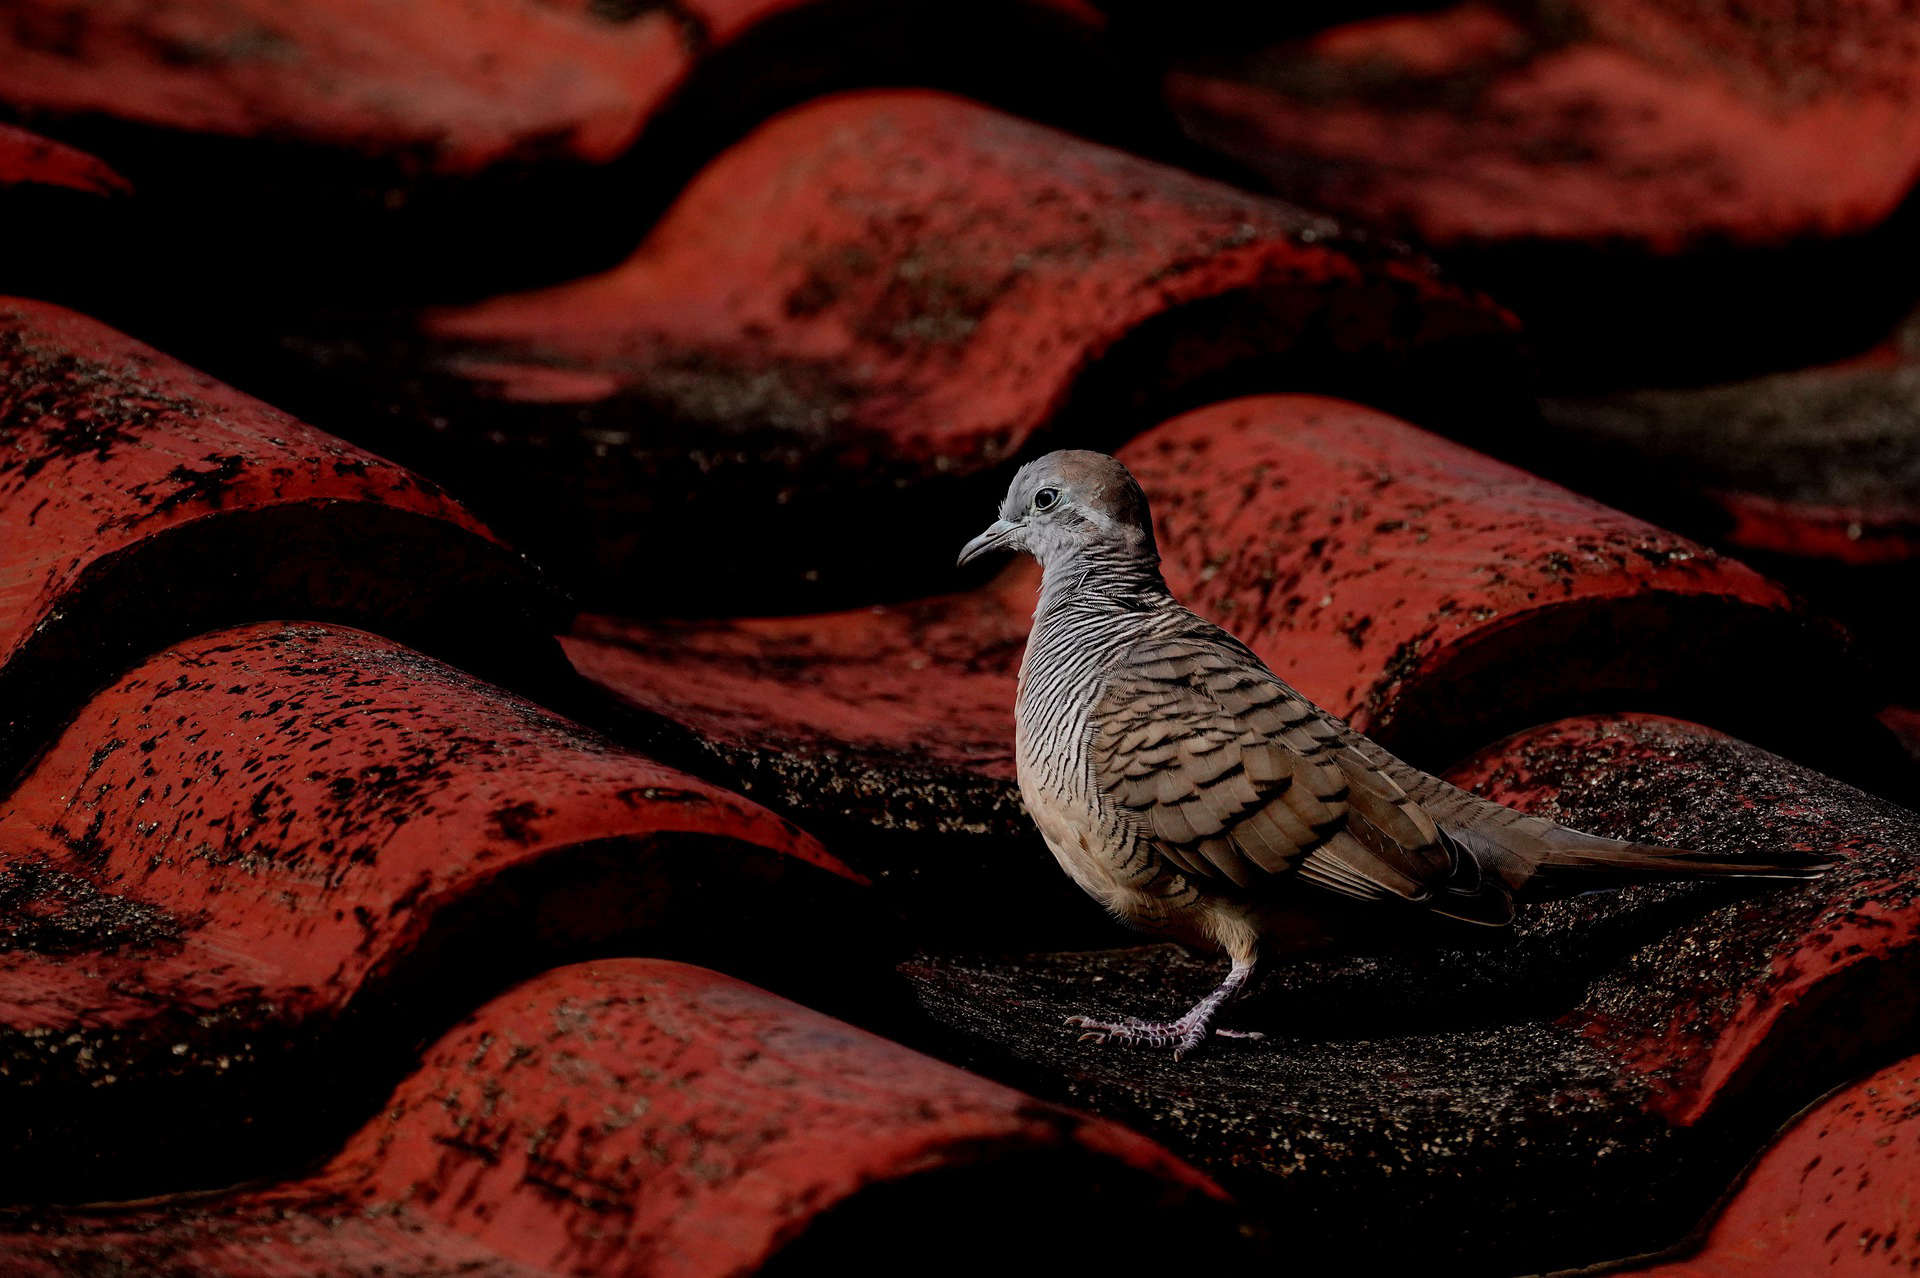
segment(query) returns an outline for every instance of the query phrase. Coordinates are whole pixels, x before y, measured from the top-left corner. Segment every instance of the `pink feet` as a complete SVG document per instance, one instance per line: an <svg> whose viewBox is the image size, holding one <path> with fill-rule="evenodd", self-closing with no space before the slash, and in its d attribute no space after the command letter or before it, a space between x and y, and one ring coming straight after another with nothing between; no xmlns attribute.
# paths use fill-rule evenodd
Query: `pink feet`
<svg viewBox="0 0 1920 1278"><path fill-rule="evenodd" d="M1210 1017L1200 1017L1191 1012L1175 1021L1151 1022L1136 1018L1126 1018L1116 1021L1103 1021L1079 1015L1066 1017L1066 1024L1085 1031L1080 1040L1102 1043L1111 1041L1132 1046L1174 1047L1174 1060L1181 1059L1212 1034L1223 1038L1257 1040L1264 1038L1262 1033L1213 1027L1209 1026Z"/></svg>
<svg viewBox="0 0 1920 1278"><path fill-rule="evenodd" d="M1176 1021L1152 1022L1130 1017L1115 1021L1102 1021L1079 1015L1066 1017L1067 1025L1084 1030L1080 1040L1101 1043L1110 1041L1130 1045L1174 1048L1174 1057L1177 1062L1205 1040L1210 1032L1224 1038L1259 1040L1264 1037L1261 1033L1213 1028L1213 1021L1225 1004L1240 995L1249 982L1253 969L1253 959L1249 956L1234 961L1228 975L1220 985Z"/></svg>

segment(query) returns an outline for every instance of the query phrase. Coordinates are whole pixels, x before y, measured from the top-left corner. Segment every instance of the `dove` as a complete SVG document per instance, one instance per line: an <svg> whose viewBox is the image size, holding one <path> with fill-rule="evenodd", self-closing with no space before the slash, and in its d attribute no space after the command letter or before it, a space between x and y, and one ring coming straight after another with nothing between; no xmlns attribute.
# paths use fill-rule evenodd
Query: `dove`
<svg viewBox="0 0 1920 1278"><path fill-rule="evenodd" d="M1086 1039L1173 1049L1178 1060L1212 1035L1258 1038L1215 1027L1221 1009L1247 989L1263 948L1296 949L1303 936L1337 933L1336 921L1358 906L1384 930L1397 926L1392 911L1424 911L1476 926L1505 927L1526 890L1684 877L1812 878L1826 870L1827 858L1794 852L1738 861L1590 835L1484 800L1400 760L1282 681L1245 643L1181 605L1164 582L1146 493L1117 458L1068 449L1043 456L1017 471L995 522L960 551L961 565L996 551L1025 551L1042 565L1042 583L1018 678L1015 749L1020 794L1045 843L1068 877L1123 922L1228 960L1227 976L1176 1020L1068 1018Z"/></svg>

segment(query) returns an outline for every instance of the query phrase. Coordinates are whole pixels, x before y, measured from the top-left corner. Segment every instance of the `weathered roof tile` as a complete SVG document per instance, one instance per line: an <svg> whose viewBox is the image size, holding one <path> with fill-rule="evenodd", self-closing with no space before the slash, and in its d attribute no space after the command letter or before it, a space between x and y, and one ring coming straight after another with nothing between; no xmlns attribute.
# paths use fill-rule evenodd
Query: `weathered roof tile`
<svg viewBox="0 0 1920 1278"><path fill-rule="evenodd" d="M427 1049L420 1066L327 1166L302 1181L123 1206L0 1215L0 1264L13 1274L55 1274L130 1264L146 1273L401 1273L733 1275L776 1262L797 1273L888 1268L924 1248L926 1272L964 1273L1015 1246L1024 1263L1061 1264L1084 1255L1089 1235L1119 1236L1149 1214L1162 1225L1129 1247L1130 1259L1231 1260L1239 1244L1215 1188L1150 1142L1114 1125L1042 1103L711 971L653 960L614 960L553 970L491 1001Z"/></svg>
<svg viewBox="0 0 1920 1278"><path fill-rule="evenodd" d="M393 642L321 624L266 623L205 635L158 653L91 697L0 805L0 1070L10 1097L0 1194L39 1198L150 1192L283 1166L371 1105L422 1030L444 1022L505 981L615 944L704 957L826 1001L862 998L874 981L849 970L850 954L887 952L846 871L808 836L751 803L658 764Z"/></svg>
<svg viewBox="0 0 1920 1278"><path fill-rule="evenodd" d="M1424 260L1344 232L1335 222L944 95L871 91L817 100L770 121L710 164L622 266L587 279L424 314L415 332L387 341L316 342L274 393L457 486L493 521L565 571L568 584L611 610L735 610L744 594L778 608L848 594L900 596L899 580L944 553L944 531L962 504L991 502L1014 457L1057 441L1114 445L1169 412L1247 387L1316 386L1450 421L1516 402L1510 320L1493 304L1438 277Z"/></svg>
<svg viewBox="0 0 1920 1278"><path fill-rule="evenodd" d="M0 299L0 663L0 780L15 769L86 690L138 655L209 626L277 616L340 620L398 635L432 651L499 670L516 666L529 678L549 656L551 630L565 614L525 559L496 540L436 486L374 455L311 428L92 320L39 302Z"/></svg>

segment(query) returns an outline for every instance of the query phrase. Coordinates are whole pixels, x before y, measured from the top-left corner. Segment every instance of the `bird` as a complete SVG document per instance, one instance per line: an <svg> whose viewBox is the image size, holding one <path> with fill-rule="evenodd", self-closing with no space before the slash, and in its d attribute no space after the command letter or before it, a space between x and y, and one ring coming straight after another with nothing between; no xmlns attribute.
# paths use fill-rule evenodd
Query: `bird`
<svg viewBox="0 0 1920 1278"><path fill-rule="evenodd" d="M1119 459L1094 451L1062 449L1027 463L1014 475L996 520L959 552L961 566L998 551L1024 552L1038 561L1043 574L1017 682L1014 750L1020 795L1044 842L1068 877L1121 921L1229 961L1224 980L1175 1020L1066 1018L1083 1039L1191 1052L1210 1036L1259 1038L1216 1025L1222 1009L1248 989L1263 949L1289 949L1355 911L1392 929L1392 910L1417 910L1480 927L1505 927L1528 889L1680 878L1746 877L1804 879L1824 873L1830 858L1796 852L1743 861L1590 835L1480 798L1404 762L1284 682L1244 643L1178 602L1164 581L1147 494Z"/></svg>

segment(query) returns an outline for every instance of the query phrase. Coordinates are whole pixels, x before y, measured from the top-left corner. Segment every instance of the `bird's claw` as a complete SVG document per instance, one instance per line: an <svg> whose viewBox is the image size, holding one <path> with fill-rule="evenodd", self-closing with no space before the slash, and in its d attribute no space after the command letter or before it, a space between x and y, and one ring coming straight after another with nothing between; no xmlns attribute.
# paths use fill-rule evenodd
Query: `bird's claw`
<svg viewBox="0 0 1920 1278"><path fill-rule="evenodd" d="M1210 1033L1225 1038L1255 1040L1264 1038L1263 1033L1211 1027L1202 1020L1185 1018L1169 1022L1151 1022L1135 1017L1112 1021L1104 1021L1077 1014L1064 1018L1068 1026L1086 1031L1079 1036L1079 1042L1107 1043L1112 1042L1132 1046L1173 1047L1175 1061L1182 1059L1205 1040Z"/></svg>

